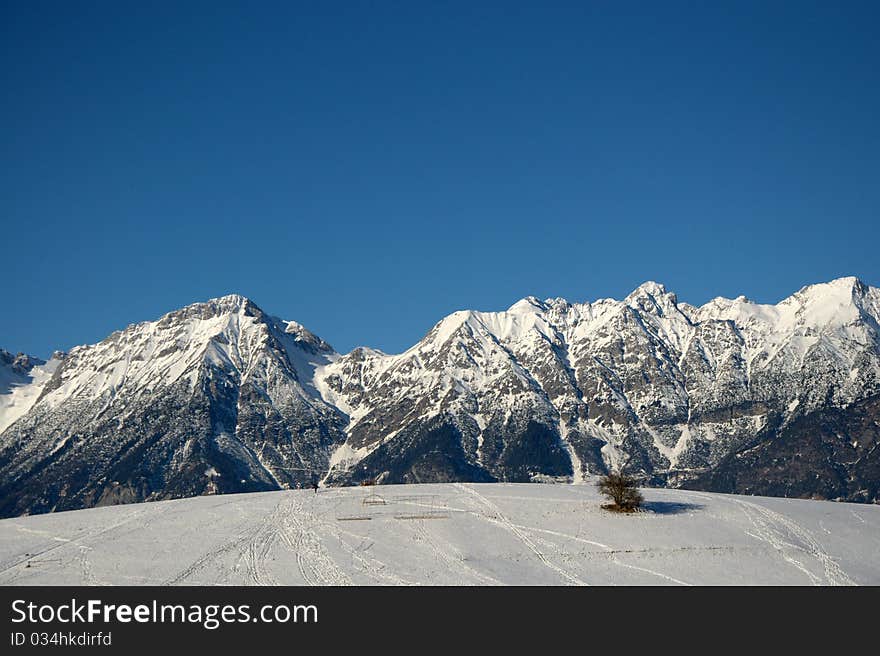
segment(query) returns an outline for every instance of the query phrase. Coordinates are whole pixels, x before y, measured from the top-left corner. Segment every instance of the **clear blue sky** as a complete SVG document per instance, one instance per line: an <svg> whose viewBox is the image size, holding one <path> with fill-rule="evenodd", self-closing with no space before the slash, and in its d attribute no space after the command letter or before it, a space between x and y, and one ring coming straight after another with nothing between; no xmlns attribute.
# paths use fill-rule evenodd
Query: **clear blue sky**
<svg viewBox="0 0 880 656"><path fill-rule="evenodd" d="M199 300L234 292L247 295L270 313L298 320L343 351L363 343L395 353L412 344L445 314L460 308L503 309L526 294L583 300L623 296L644 280L658 280L691 303L741 294L773 303L806 284L849 274L880 285L880 2L532 2L310 2L256 3L38 2L20 0L0 8L0 203L1 347L46 356L51 350L100 340L114 330Z"/></svg>

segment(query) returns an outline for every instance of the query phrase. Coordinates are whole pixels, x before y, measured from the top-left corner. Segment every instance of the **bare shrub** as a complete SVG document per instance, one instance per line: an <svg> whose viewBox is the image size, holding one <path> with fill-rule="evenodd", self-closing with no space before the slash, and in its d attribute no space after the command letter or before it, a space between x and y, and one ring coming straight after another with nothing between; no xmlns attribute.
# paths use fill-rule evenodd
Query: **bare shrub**
<svg viewBox="0 0 880 656"><path fill-rule="evenodd" d="M635 479L623 472L613 472L602 478L596 483L600 493L609 498L613 503L602 506L606 509L619 512L635 512L641 505L644 499L637 487Z"/></svg>

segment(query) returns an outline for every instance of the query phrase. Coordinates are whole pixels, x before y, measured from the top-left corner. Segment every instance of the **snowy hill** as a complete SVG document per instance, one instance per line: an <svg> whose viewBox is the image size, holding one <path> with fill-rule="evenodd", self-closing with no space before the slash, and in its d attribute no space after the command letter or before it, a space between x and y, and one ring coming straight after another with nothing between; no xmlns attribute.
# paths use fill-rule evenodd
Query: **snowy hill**
<svg viewBox="0 0 880 656"><path fill-rule="evenodd" d="M553 585L651 584L880 585L880 507L816 501L734 496L676 490L646 489L646 512L624 516L604 511L593 485L458 484L364 487L212 496L0 520L0 584L99 584L396 585L429 584L497 585L502 584Z"/></svg>
<svg viewBox="0 0 880 656"><path fill-rule="evenodd" d="M872 502L880 498L880 293L852 277L806 287L774 306L720 297L699 308L680 301L660 284L646 282L621 301L604 298L588 304L528 297L502 312L459 311L441 320L416 345L396 356L363 347L342 356L299 323L272 318L244 296L232 295L182 308L155 321L132 325L95 345L78 347L45 363L5 352L0 363L0 517L202 494L291 489L321 480L328 487L375 479L382 483L577 480L621 466L653 485L756 494Z"/></svg>

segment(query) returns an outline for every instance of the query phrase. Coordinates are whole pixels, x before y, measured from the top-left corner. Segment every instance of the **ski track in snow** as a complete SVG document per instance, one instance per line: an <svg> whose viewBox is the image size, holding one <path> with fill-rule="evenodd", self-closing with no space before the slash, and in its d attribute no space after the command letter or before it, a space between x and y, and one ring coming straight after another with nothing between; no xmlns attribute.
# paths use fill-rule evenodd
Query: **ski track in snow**
<svg viewBox="0 0 880 656"><path fill-rule="evenodd" d="M195 573L207 567L215 562L225 555L234 552L239 549L238 553L241 554L240 545L246 544L253 534L246 534L237 536L224 542L210 550L172 577L163 581L162 585L175 585L182 584L186 582L195 583L189 580Z"/></svg>
<svg viewBox="0 0 880 656"><path fill-rule="evenodd" d="M469 495L489 511L493 517L504 528L515 536L545 565L556 572L570 584L584 586L589 584L551 561L541 552L530 538L504 515L495 503L465 484L455 483L456 487Z"/></svg>
<svg viewBox="0 0 880 656"><path fill-rule="evenodd" d="M82 547L84 542L93 541L141 516L147 511L143 507L123 514L118 520L100 529L94 530L86 530L83 535L72 538L64 538L52 535L50 539L56 543L49 546L14 558L0 563L0 584L8 583L19 578L20 570L26 568L31 564L43 562L47 554L54 556L56 552L65 548L74 546L78 548ZM86 566L82 564L81 556L78 560L85 579Z"/></svg>
<svg viewBox="0 0 880 656"><path fill-rule="evenodd" d="M242 561L244 562L247 578L256 585L277 585L278 581L267 571L265 565L271 551L278 539L285 514L290 511L290 498L282 498L272 511L260 522L256 529L250 536L245 547L240 554L239 560L236 564L236 570Z"/></svg>
<svg viewBox="0 0 880 656"><path fill-rule="evenodd" d="M335 528L328 522L323 525L332 536L336 539L349 555L353 561L357 561L362 571L379 583L390 585L411 586L417 584L399 576L385 563L373 557L365 556L366 552L374 545L373 541L364 549L353 547L342 537L347 535L358 539L362 545L370 538L355 533Z"/></svg>
<svg viewBox="0 0 880 656"><path fill-rule="evenodd" d="M296 552L296 558L299 570L306 583L311 586L318 585L346 586L354 585L349 576L335 563L313 527L319 524L317 517L307 510L296 495L290 495L291 501L290 511L283 515L283 529L281 536L283 541Z"/></svg>
<svg viewBox="0 0 880 656"><path fill-rule="evenodd" d="M332 559L313 527L319 524L318 518L307 510L296 494L280 493L284 495L274 508L250 529L232 539L209 551L165 583L169 585L188 582L195 573L210 566L229 554L234 554L236 559L231 571L220 582L227 583L231 574L253 585L267 586L278 585L278 581L268 568L271 554L279 545L284 545L294 553L300 575L307 585L352 585L350 578Z"/></svg>
<svg viewBox="0 0 880 656"><path fill-rule="evenodd" d="M616 565L626 568L650 574L677 584L683 586L690 586L691 584L657 571L628 563L621 562L616 555L612 557L612 562Z"/></svg>
<svg viewBox="0 0 880 656"><path fill-rule="evenodd" d="M91 564L87 554L92 548L81 544L79 547L79 559L82 575L84 585L92 586L95 585L100 585L100 582L95 578Z"/></svg>
<svg viewBox="0 0 880 656"><path fill-rule="evenodd" d="M835 560L828 554L808 531L792 520L764 506L739 499L730 499L741 508L757 532L749 534L769 544L787 562L804 573L813 585L855 585L854 581L846 574ZM814 559L823 569L824 579L806 566L809 559ZM805 560L795 557L791 551L797 552L803 556Z"/></svg>
<svg viewBox="0 0 880 656"><path fill-rule="evenodd" d="M233 577L242 577L244 582L256 585L275 585L279 583L265 569L265 563L271 550L278 538L279 524L284 513L288 511L289 501L282 497L269 513L263 517L254 526L246 526L244 530L205 553L170 579L166 580L162 585L173 585L187 583L201 584L192 580L192 576L202 570L212 566L219 574L219 583L224 584L230 583ZM220 560L230 554L235 555L235 564L228 570L222 569L217 565Z"/></svg>
<svg viewBox="0 0 880 656"><path fill-rule="evenodd" d="M504 585L501 581L487 574L481 572L471 567L464 562L464 555L451 545L441 545L439 539L431 536L423 520L414 520L413 525L416 534L428 547L434 556L448 565L450 569L458 569L462 571L468 576L478 580L482 585Z"/></svg>
<svg viewBox="0 0 880 656"><path fill-rule="evenodd" d="M597 553L606 553L611 556L611 562L618 566L643 572L661 578L679 585L690 586L691 584L676 578L655 570L619 561L618 554L626 554L639 553L650 554L657 553L659 549L628 550L615 549L602 543L586 539L575 535L534 527L512 524L518 528L526 531L544 533L570 540L599 547L603 550ZM557 551L559 555L565 557L565 553L554 543L545 540L537 539L542 543ZM712 546L701 550L713 550Z"/></svg>

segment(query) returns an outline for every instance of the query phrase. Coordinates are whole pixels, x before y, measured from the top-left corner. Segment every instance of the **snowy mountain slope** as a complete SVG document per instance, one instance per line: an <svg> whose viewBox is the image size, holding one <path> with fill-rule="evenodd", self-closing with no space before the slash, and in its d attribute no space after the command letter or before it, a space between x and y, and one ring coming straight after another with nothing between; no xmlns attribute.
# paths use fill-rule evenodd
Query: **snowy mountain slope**
<svg viewBox="0 0 880 656"><path fill-rule="evenodd" d="M300 324L270 317L244 297L233 295L189 306L154 321L130 326L96 345L80 347L45 364L5 361L5 386L0 393L0 516L206 493L268 490L310 484L341 485L376 479L381 483L576 480L622 466L651 484L732 492L870 501L880 498L880 291L851 277L806 287L774 306L720 297L699 308L682 302L656 282L644 283L623 300L601 299L589 304L527 297L502 312L459 311L441 320L416 345L396 356L363 347L342 356Z"/></svg>
<svg viewBox="0 0 880 656"><path fill-rule="evenodd" d="M737 496L664 489L645 489L647 511L630 516L605 512L593 485L456 484L341 488L212 496L0 520L0 584L251 585L508 585L731 585L880 585L880 507L816 501Z"/></svg>
<svg viewBox="0 0 880 656"><path fill-rule="evenodd" d="M297 324L272 319L244 297L233 295L186 307L154 321L133 325L95 345L74 348L58 365L31 408L0 435L0 501L4 514L41 511L198 494L211 490L242 491L275 489L312 480L326 469L331 447L343 439L341 415L317 396L312 379L314 368L329 363L336 355L329 346Z"/></svg>

